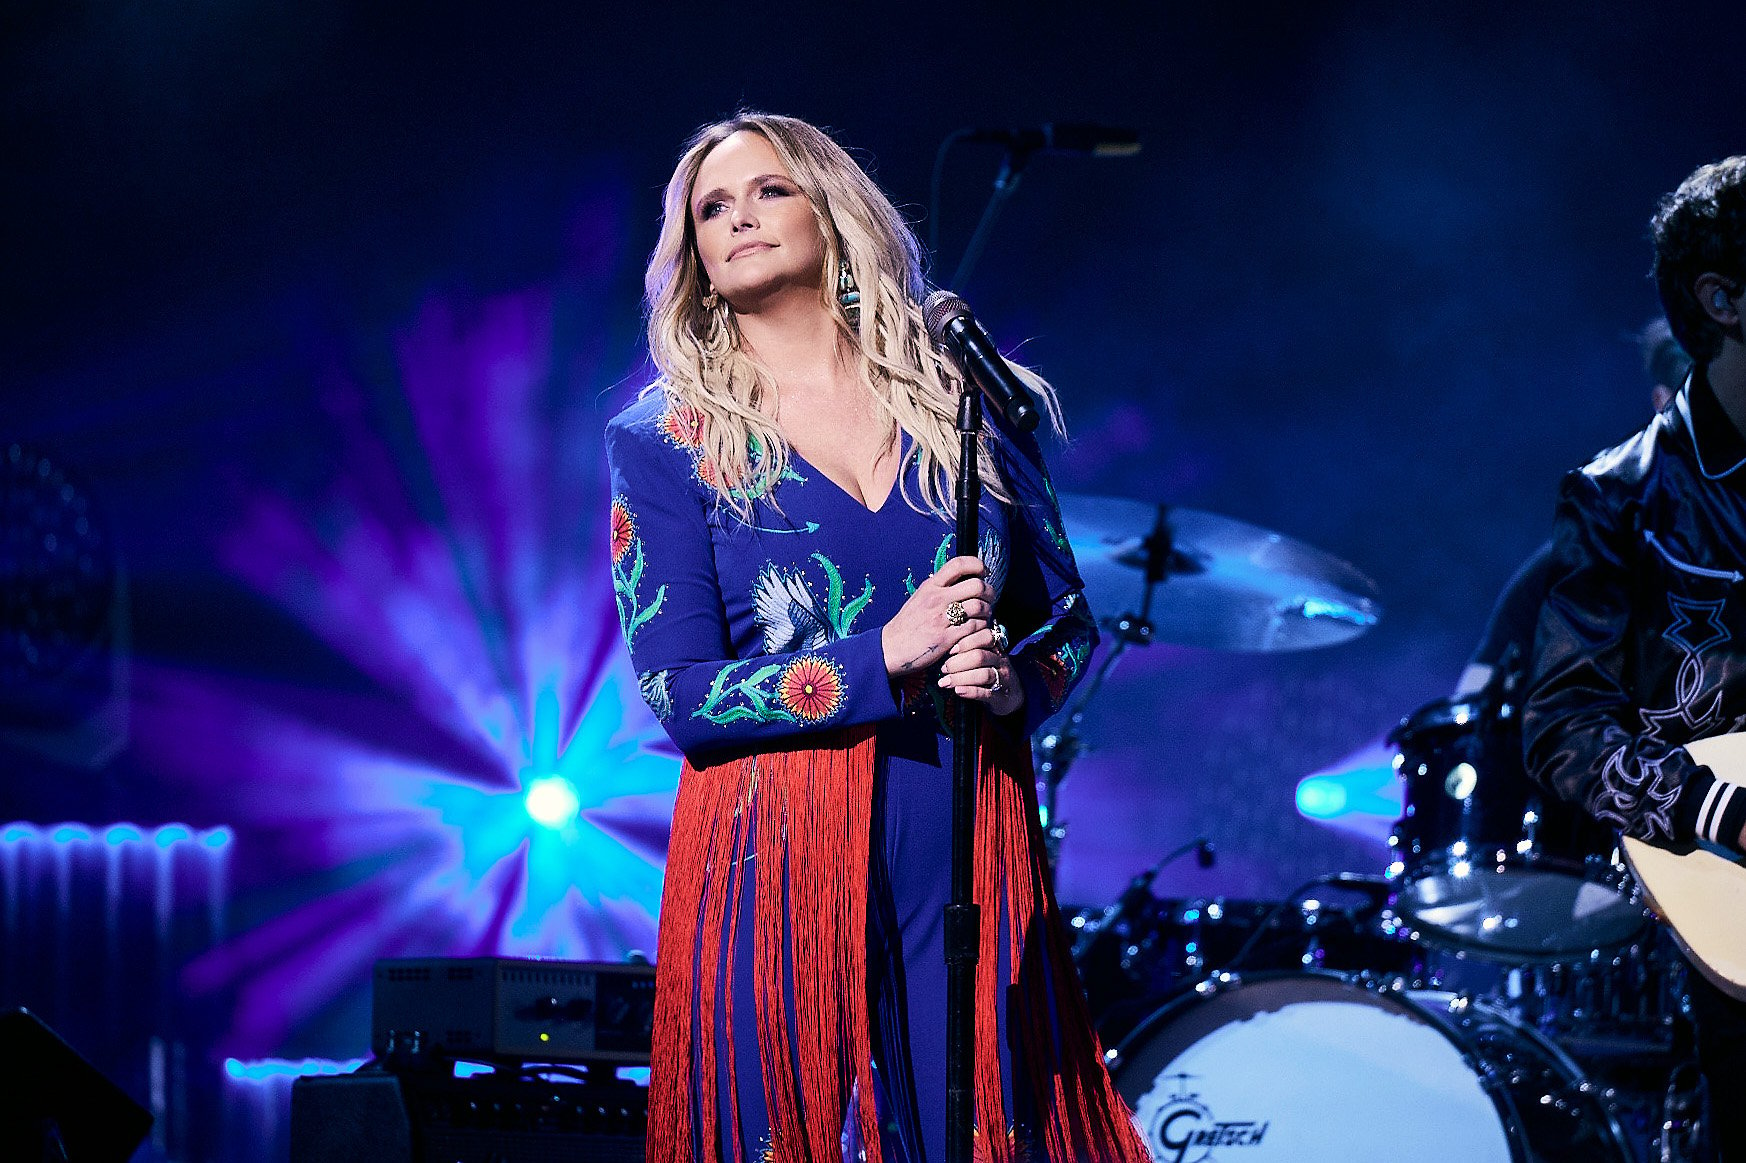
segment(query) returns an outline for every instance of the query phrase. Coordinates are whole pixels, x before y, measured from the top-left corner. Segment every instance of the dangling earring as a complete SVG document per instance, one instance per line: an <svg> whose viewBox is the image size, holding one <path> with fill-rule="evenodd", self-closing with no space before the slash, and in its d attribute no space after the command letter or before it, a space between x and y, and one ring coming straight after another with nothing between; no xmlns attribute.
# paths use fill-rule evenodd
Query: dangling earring
<svg viewBox="0 0 1746 1163"><path fill-rule="evenodd" d="M860 317L860 294L847 261L845 259L840 262L837 292L838 299L851 326L858 326Z"/></svg>
<svg viewBox="0 0 1746 1163"><path fill-rule="evenodd" d="M705 311L712 312L716 310L720 305L720 299L719 295L713 287L711 287L701 298L701 304Z"/></svg>

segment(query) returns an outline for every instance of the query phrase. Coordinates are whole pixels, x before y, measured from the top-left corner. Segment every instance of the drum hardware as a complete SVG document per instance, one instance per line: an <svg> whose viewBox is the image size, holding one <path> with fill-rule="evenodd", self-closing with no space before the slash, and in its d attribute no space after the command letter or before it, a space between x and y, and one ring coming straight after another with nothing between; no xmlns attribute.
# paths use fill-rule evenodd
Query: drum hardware
<svg viewBox="0 0 1746 1163"><path fill-rule="evenodd" d="M1063 709L1060 728L1044 735L1037 743L1038 791L1048 868L1055 869L1067 829L1057 812L1059 785L1084 749L1081 732L1085 710L1126 650L1158 641L1219 650L1270 652L1309 649L1345 641L1373 627L1382 615L1375 584L1353 566L1310 546L1256 526L1214 514L1124 498L1069 494L1059 497L1063 520L1091 610L1121 611L1098 620L1110 641L1098 666Z"/></svg>
<svg viewBox="0 0 1746 1163"><path fill-rule="evenodd" d="M1141 873L1116 905L1081 910L1068 920L1075 937L1073 956L1096 1028L1106 1047L1113 1045L1167 1000L1192 987L1247 972L1319 970L1380 987L1392 983L1419 986L1435 983L1426 948L1383 904L1388 890L1379 878L1342 873L1324 877L1286 901L1224 898L1157 899L1150 896L1147 874ZM1357 903L1341 903L1341 895L1357 893ZM1176 857L1197 847L1191 843L1174 851Z"/></svg>
<svg viewBox="0 0 1746 1163"><path fill-rule="evenodd" d="M1617 949L1593 951L1587 958L1568 962L1524 965L1511 970L1504 980L1499 1003L1558 1042L1579 1059L1587 1061L1641 1061L1652 1056L1665 1062L1680 1052L1679 1026L1685 1021L1686 964L1671 948L1671 939L1658 930L1645 939Z"/></svg>
<svg viewBox="0 0 1746 1163"><path fill-rule="evenodd" d="M1255 957L1270 936L1277 942L1283 931L1288 943L1302 939L1294 968L1328 971L1351 976L1356 980L1423 980L1425 972L1417 935L1386 906L1392 888L1383 876L1338 872L1312 878L1275 905L1224 968L1239 971L1255 967ZM1344 908L1335 907L1311 894L1320 888L1355 893L1362 903ZM1289 929L1284 925L1288 917L1296 923Z"/></svg>
<svg viewBox="0 0 1746 1163"><path fill-rule="evenodd" d="M1684 1062L1671 1073L1663 1098L1661 1122L1655 1146L1657 1163L1686 1163L1698 1159L1705 1128L1706 1084L1696 1062Z"/></svg>
<svg viewBox="0 0 1746 1163"><path fill-rule="evenodd" d="M1149 531L1135 543L1123 565L1138 568L1141 585L1137 614L1121 604L1122 613L1100 624L1112 639L1093 675L1075 691L1059 730L1045 734L1038 744L1037 776L1047 863L1051 870L1058 866L1059 850L1066 837L1066 824L1057 817L1058 789L1072 763L1084 750L1080 732L1086 708L1123 654L1131 647L1150 645L1154 629L1149 619L1155 588L1164 578L1173 551L1164 506L1158 505Z"/></svg>
<svg viewBox="0 0 1746 1163"><path fill-rule="evenodd" d="M1248 652L1292 651L1331 645L1364 633L1380 619L1381 608L1374 583L1351 565L1301 542L1237 520L1205 512L1122 498L1067 494L1060 498L1069 541L1093 609L1152 611L1151 590L1164 584L1166 597L1148 617L1155 640L1179 645ZM1136 603L1132 590L1137 572L1142 588Z"/></svg>
<svg viewBox="0 0 1746 1163"><path fill-rule="evenodd" d="M1052 872L1058 865L1060 850L1067 833L1067 824L1058 816L1058 790L1071 765L1085 750L1081 729L1086 708L1126 650L1133 646L1145 646L1151 642L1151 626L1142 615L1125 614L1101 625L1112 639L1091 676L1074 693L1067 706L1059 728L1043 734L1036 744L1036 772L1047 867ZM1143 600L1150 602L1150 589Z"/></svg>
<svg viewBox="0 0 1746 1163"><path fill-rule="evenodd" d="M1156 907L1157 900L1151 893L1151 887L1158 874L1167 866L1191 851L1195 853L1197 866L1203 869L1212 868L1216 860L1216 852L1208 836L1199 836L1171 850L1148 869L1135 876L1117 900L1095 917L1076 915L1070 923L1075 932L1072 955L1077 962L1088 955L1094 942L1110 933L1127 917L1140 915Z"/></svg>

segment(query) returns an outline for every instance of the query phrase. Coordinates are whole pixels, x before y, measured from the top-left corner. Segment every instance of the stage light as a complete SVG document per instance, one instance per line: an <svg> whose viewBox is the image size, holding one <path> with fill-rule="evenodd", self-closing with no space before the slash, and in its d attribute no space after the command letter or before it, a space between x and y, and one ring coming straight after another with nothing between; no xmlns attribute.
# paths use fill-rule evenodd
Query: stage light
<svg viewBox="0 0 1746 1163"><path fill-rule="evenodd" d="M354 1073L368 1061L362 1058L343 1060L309 1058L301 1059L267 1058L251 1060L228 1058L224 1062L224 1071L227 1077L238 1082L262 1082L274 1079L320 1076L334 1076Z"/></svg>
<svg viewBox="0 0 1746 1163"><path fill-rule="evenodd" d="M1377 841L1386 841L1402 810L1402 786L1394 765L1395 755L1377 746L1357 751L1334 769L1314 773L1299 780L1296 791L1296 808L1304 818Z"/></svg>
<svg viewBox="0 0 1746 1163"><path fill-rule="evenodd" d="M135 724L141 763L206 796L237 831L204 839L250 860L270 851L274 878L301 886L252 913L253 924L203 957L186 978L189 990L237 999L223 1046L232 1055L269 1055L287 1043L337 1049L350 1045L333 1016L355 1012L369 986L367 965L417 939L428 952L616 960L653 942L679 757L643 702L622 641L604 543L608 510L596 401L569 388L574 353L553 348L551 301L534 293L454 308L434 300L396 338L392 382L371 384L340 369L323 391L335 409L335 475L319 499L254 493L219 552L226 569L349 662L364 682L342 690L296 676L245 677L142 664L136 675L142 705L166 709Z"/></svg>
<svg viewBox="0 0 1746 1163"><path fill-rule="evenodd" d="M1300 814L1313 819L1329 819L1341 814L1347 809L1348 796L1345 788L1336 777L1318 776L1306 778L1298 784L1296 797L1297 807Z"/></svg>
<svg viewBox="0 0 1746 1163"><path fill-rule="evenodd" d="M533 780L528 786L524 801L529 816L538 823L550 829L560 830L574 823L580 812L580 798L574 785L562 776L548 776Z"/></svg>

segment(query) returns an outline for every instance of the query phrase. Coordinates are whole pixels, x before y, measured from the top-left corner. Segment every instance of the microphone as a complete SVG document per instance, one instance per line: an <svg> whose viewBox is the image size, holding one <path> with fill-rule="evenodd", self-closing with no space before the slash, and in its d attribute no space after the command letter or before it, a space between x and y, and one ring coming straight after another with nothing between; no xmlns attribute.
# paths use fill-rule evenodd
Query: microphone
<svg viewBox="0 0 1746 1163"><path fill-rule="evenodd" d="M1040 417L1029 391L1004 359L963 300L950 291L938 290L928 296L923 306L926 329L932 342L954 354L961 372L981 389L1008 424L1019 431L1028 432L1037 428Z"/></svg>
<svg viewBox="0 0 1746 1163"><path fill-rule="evenodd" d="M1085 154L1098 157L1128 156L1140 152L1141 146L1137 130L1086 123L1052 123L1033 128L1013 129L978 128L965 131L963 140L1005 145L1012 152L1025 155L1041 152Z"/></svg>

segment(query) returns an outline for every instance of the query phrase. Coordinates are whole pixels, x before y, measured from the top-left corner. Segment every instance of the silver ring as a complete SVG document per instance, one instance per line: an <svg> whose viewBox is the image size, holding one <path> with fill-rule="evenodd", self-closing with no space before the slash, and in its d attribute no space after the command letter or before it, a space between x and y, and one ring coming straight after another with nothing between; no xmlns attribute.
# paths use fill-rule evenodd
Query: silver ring
<svg viewBox="0 0 1746 1163"><path fill-rule="evenodd" d="M955 627L965 624L968 620L968 616L961 602L953 600L946 606L945 615L948 624Z"/></svg>
<svg viewBox="0 0 1746 1163"><path fill-rule="evenodd" d="M989 689L991 693L998 693L1004 689L1004 685L998 667L992 667L994 677Z"/></svg>
<svg viewBox="0 0 1746 1163"><path fill-rule="evenodd" d="M992 627L993 647L997 653L1005 654L1008 650L1009 642L1008 632L1003 623L995 622Z"/></svg>

